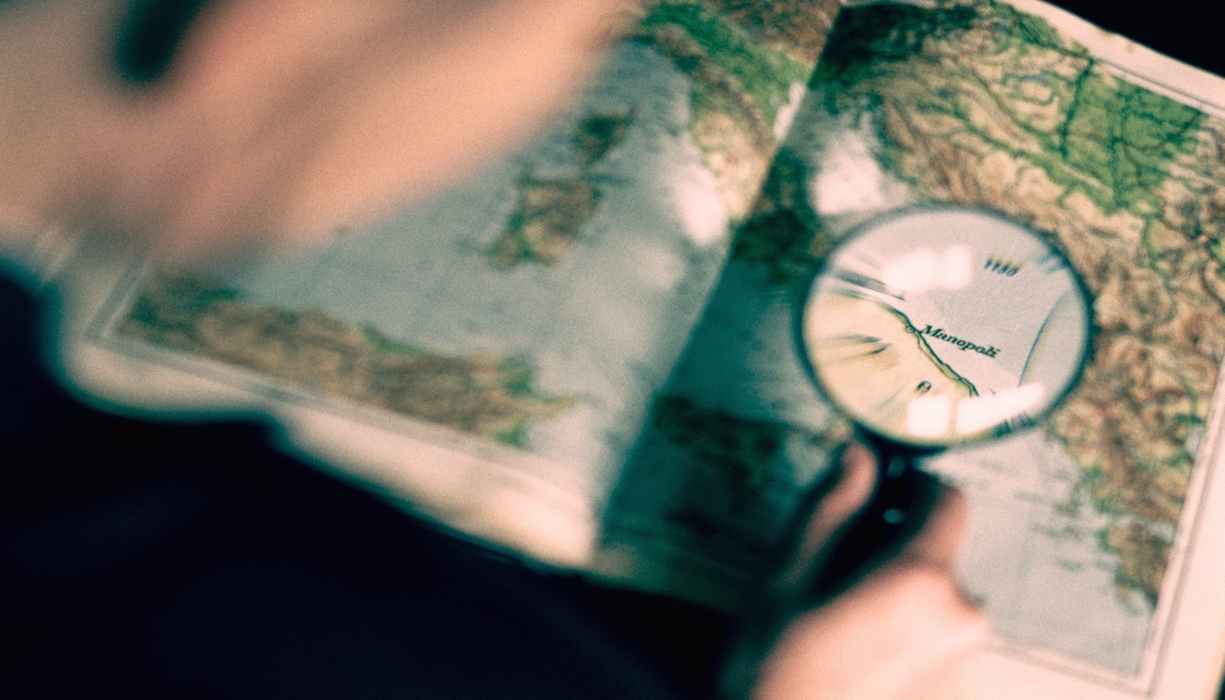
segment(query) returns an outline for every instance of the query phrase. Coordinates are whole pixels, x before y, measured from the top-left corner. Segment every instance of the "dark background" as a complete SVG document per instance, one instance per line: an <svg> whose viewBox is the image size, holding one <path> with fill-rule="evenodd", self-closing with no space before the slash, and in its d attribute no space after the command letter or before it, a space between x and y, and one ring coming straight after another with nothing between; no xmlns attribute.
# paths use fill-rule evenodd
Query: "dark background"
<svg viewBox="0 0 1225 700"><path fill-rule="evenodd" d="M1143 3L1107 2L1100 0L1047 0L1103 28L1128 37L1143 45L1185 62L1221 75L1225 75L1225 27L1219 19L1225 15L1225 4L1219 0L1157 0Z"/></svg>

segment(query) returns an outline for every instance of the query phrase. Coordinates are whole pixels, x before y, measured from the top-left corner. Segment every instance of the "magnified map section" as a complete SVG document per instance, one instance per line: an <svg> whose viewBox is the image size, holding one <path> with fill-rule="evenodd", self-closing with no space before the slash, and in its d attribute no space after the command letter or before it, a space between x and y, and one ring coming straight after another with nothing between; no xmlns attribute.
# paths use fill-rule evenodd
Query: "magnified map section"
<svg viewBox="0 0 1225 700"><path fill-rule="evenodd" d="M913 443L952 444L1011 429L1044 413L1074 381L1083 363L1089 341L1088 308L1082 288L1063 256L1035 233L1004 218L976 210L943 208L912 211L870 223L838 247L812 285L802 321L802 335L816 378L831 399L863 425L887 437Z"/></svg>

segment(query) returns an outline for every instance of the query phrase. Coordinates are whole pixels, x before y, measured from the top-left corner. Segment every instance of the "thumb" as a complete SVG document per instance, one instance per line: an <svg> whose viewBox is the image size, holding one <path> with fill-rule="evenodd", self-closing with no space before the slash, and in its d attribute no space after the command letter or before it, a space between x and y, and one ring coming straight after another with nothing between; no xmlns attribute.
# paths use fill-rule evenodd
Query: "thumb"
<svg viewBox="0 0 1225 700"><path fill-rule="evenodd" d="M740 629L729 650L720 682L724 697L745 699L756 680L759 665L796 609L813 571L821 566L826 545L863 509L872 494L877 478L876 459L870 451L858 444L844 448L839 465L830 476L822 479L805 496L787 532L782 563L748 602Z"/></svg>

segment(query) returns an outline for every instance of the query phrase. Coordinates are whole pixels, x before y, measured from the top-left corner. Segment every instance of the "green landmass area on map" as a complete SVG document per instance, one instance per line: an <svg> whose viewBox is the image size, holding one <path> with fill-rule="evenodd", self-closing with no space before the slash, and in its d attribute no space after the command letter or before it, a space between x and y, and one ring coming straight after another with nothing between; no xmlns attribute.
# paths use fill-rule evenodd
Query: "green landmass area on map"
<svg viewBox="0 0 1225 700"><path fill-rule="evenodd" d="M777 147L773 128L780 109L792 102L792 86L806 82L823 44L825 34L839 5L835 0L785 0L755 3L738 0L711 0L707 2L660 2L646 11L634 40L654 47L692 80L690 130L707 166L714 175L731 219L738 220L747 214Z"/></svg>
<svg viewBox="0 0 1225 700"><path fill-rule="evenodd" d="M751 212L736 234L731 252L732 259L767 265L773 283L796 289L808 279L817 264L833 245L833 239L823 230L819 218L809 204L807 190L808 168L801 158L784 148L777 155Z"/></svg>
<svg viewBox="0 0 1225 700"><path fill-rule="evenodd" d="M885 168L908 184L914 197L994 210L1045 233L1066 254L1094 297L1096 332L1092 360L1078 386L1047 426L1081 468L1079 489L1110 521L1097 538L1118 559L1115 582L1122 597L1137 593L1154 606L1165 574L1194 459L1187 446L1203 429L1225 347L1225 277L1220 247L1225 226L1225 165L1219 156L1225 146L1225 123L1118 78L1041 19L989 0L974 0L927 9L911 6L868 6L843 10L810 86L823 94L823 105L833 114L866 115L878 128Z"/></svg>
<svg viewBox="0 0 1225 700"><path fill-rule="evenodd" d="M524 174L517 182L518 200L516 208L505 229L489 250L490 259L499 268L508 269L527 262L534 262L547 266L558 263L579 236L582 229L595 215L599 198L599 190L593 180L585 175L562 178L538 178Z"/></svg>
<svg viewBox="0 0 1225 700"><path fill-rule="evenodd" d="M503 230L488 250L489 259L499 269L510 269L530 261L547 267L559 263L597 213L600 191L592 169L628 137L635 110L629 108L618 112L599 112L586 115L579 122L571 141L573 156L577 165L577 174L559 177L538 177L529 168L520 176L516 184L518 196L516 207Z"/></svg>
<svg viewBox="0 0 1225 700"><path fill-rule="evenodd" d="M587 115L579 122L573 141L575 156L582 166L591 166L600 161L614 148L622 143L628 135L633 119L634 113L631 109L623 112L613 113L595 113Z"/></svg>
<svg viewBox="0 0 1225 700"><path fill-rule="evenodd" d="M532 421L552 417L575 405L568 397L543 397L534 392L534 368L525 358L482 355L446 356L392 340L370 326L360 327L339 321L318 310L295 311L245 303L238 292L205 275L159 271L146 279L128 317L118 326L118 334L246 368L317 391L422 419L524 448L527 429Z"/></svg>
<svg viewBox="0 0 1225 700"><path fill-rule="evenodd" d="M719 409L702 406L686 396L669 395L658 398L652 409L652 424L667 440L684 449L700 463L716 471L728 494L742 506L753 500L770 479L770 465L789 435L800 434L818 448L829 451L845 443L850 437L849 423L836 419L821 433L810 433L778 421L740 417Z"/></svg>
<svg viewBox="0 0 1225 700"><path fill-rule="evenodd" d="M823 49L828 31L842 3L825 0L705 0L697 4L721 17L724 22L756 46L783 53L810 67L815 64ZM686 3L671 3L677 5Z"/></svg>

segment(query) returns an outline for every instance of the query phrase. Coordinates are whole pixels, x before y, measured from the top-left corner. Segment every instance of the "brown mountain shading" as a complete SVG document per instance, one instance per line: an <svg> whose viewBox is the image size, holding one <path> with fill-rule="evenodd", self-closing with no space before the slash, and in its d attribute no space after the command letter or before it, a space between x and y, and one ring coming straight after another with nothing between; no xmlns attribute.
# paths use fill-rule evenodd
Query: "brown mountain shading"
<svg viewBox="0 0 1225 700"><path fill-rule="evenodd" d="M840 0L706 0L705 4L750 34L755 41L788 51L804 61L813 63L817 61L825 42L826 37L841 6Z"/></svg>
<svg viewBox="0 0 1225 700"><path fill-rule="evenodd" d="M714 176L730 217L736 221L747 215L777 147L773 131L778 111L790 102L792 86L806 82L813 66L789 47L762 36L764 25L756 34L747 27L754 22L764 22L767 15L749 10L746 4L737 16L728 15L718 3L662 2L650 7L633 40L656 49L691 80L690 131L703 156L704 163ZM813 19L814 29L824 20ZM820 14L814 5L814 19Z"/></svg>
<svg viewBox="0 0 1225 700"><path fill-rule="evenodd" d="M885 166L909 185L916 198L962 204L998 212L1046 233L1067 255L1094 298L1095 335L1092 361L1078 386L1051 419L1047 429L1081 468L1078 488L1109 521L1097 540L1119 559L1114 579L1122 598L1137 593L1154 605L1166 572L1195 460L1191 446L1203 432L1225 350L1225 162L1225 122L1122 80L1042 20L988 0L928 10L911 6L872 6L845 10L829 42L814 88L825 91L827 110L856 112L868 103L879 125Z"/></svg>

